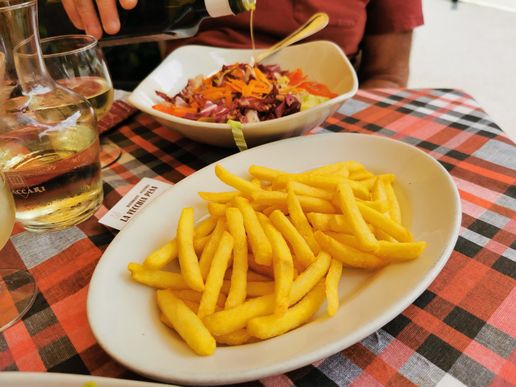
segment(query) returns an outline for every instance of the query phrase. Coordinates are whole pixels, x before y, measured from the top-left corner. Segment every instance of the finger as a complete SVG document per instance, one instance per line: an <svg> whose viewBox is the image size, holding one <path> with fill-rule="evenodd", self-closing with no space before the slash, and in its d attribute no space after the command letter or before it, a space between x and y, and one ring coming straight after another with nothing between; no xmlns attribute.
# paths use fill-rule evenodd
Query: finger
<svg viewBox="0 0 516 387"><path fill-rule="evenodd" d="M104 30L107 34L113 34L117 33L120 29L120 24L119 17L116 5L116 0L96 0L97 8L98 8Z"/></svg>
<svg viewBox="0 0 516 387"><path fill-rule="evenodd" d="M137 4L138 0L120 0L121 7L127 10L133 9Z"/></svg>
<svg viewBox="0 0 516 387"><path fill-rule="evenodd" d="M102 35L102 29L97 15L96 10L91 0L75 0L74 4L77 12L80 16L85 29L86 33L93 35L95 38L100 39Z"/></svg>
<svg viewBox="0 0 516 387"><path fill-rule="evenodd" d="M80 15L78 14L74 4L73 0L63 0L62 3L66 13L74 26L78 29L83 30L84 28Z"/></svg>

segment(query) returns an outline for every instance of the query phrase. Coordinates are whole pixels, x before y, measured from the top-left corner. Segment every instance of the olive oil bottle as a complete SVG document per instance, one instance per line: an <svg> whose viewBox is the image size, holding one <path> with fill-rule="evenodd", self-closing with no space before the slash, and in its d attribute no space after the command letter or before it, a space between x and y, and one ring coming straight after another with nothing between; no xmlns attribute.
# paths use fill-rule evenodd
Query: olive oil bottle
<svg viewBox="0 0 516 387"><path fill-rule="evenodd" d="M195 36L202 21L207 18L234 15L254 9L256 5L256 0L139 0L136 7L131 10L124 10L118 4L118 9L121 25L120 32L114 35L103 34L100 45L105 46L183 38ZM40 22L47 29L42 31L42 35L61 35L76 32L66 16L60 0L40 0L39 5Z"/></svg>

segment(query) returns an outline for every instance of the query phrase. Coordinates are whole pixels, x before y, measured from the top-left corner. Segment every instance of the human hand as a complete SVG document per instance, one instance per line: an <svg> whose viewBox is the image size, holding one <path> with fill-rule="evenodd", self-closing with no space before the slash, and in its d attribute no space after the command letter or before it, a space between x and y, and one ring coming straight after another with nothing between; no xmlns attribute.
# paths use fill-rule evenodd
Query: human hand
<svg viewBox="0 0 516 387"><path fill-rule="evenodd" d="M120 28L120 22L115 0L95 0L97 7L95 7L92 0L62 0L65 11L75 27L82 30L100 39L104 30L107 34L114 34L118 32ZM138 0L119 0L123 9L130 10L136 6ZM97 8L99 14L97 16Z"/></svg>

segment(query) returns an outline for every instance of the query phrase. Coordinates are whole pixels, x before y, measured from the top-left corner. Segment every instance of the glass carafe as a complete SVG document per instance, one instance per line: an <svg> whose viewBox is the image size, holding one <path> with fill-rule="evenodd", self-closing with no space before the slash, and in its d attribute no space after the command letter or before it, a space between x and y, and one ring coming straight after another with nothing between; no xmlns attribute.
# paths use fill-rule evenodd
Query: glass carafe
<svg viewBox="0 0 516 387"><path fill-rule="evenodd" d="M56 83L49 75L45 67L40 48L37 21L37 0L0 0L0 52L5 62L5 80L0 85L0 96L6 101L1 103L0 122L0 169L4 174L15 200L17 221L30 231L43 231L63 229L76 224L90 217L102 202L102 186L99 159L99 142L94 111L86 99L78 94Z"/></svg>

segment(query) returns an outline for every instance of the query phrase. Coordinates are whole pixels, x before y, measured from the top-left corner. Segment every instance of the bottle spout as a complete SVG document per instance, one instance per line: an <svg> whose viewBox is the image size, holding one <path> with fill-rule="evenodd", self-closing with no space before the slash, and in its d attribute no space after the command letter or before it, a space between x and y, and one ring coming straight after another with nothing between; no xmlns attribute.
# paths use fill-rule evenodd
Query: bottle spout
<svg viewBox="0 0 516 387"><path fill-rule="evenodd" d="M256 9L256 0L243 0L244 7L247 11L251 11Z"/></svg>

